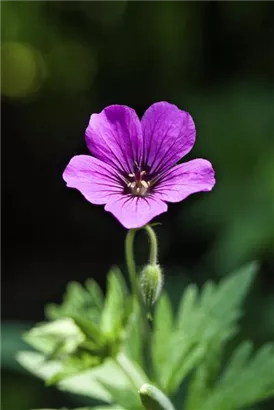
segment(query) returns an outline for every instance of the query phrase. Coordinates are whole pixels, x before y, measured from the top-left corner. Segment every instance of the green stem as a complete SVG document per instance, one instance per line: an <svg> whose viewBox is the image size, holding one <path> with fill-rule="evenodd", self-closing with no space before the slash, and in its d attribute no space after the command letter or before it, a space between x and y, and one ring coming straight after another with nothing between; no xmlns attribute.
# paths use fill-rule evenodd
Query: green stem
<svg viewBox="0 0 274 410"><path fill-rule="evenodd" d="M135 235L138 229L130 229L127 234L125 244L125 250L126 260L133 293L137 298L139 293L138 289L138 285L136 269L133 247ZM155 233L151 226L147 225L142 228L146 230L149 237L150 242L150 246L149 263L153 265L157 265L157 257L158 251L157 238Z"/></svg>
<svg viewBox="0 0 274 410"><path fill-rule="evenodd" d="M149 358L151 339L151 325L148 319L148 313L145 306L140 294L137 274L136 269L133 246L136 232L140 229L132 229L128 231L125 242L125 251L126 261L128 269L133 294L135 298L139 304L141 308L143 317L143 333L145 350L144 353L147 360L148 372L150 372L152 366L150 356ZM149 263L153 265L157 265L157 253L158 249L157 242L157 238L153 230L148 224L141 229L145 229L148 235L150 242L150 248Z"/></svg>
<svg viewBox="0 0 274 410"><path fill-rule="evenodd" d="M133 248L134 238L136 233L136 229L132 229L130 230L129 230L126 237L125 246L125 253L128 270L131 283L133 293L139 300L139 295L137 279L136 268L135 264Z"/></svg>
<svg viewBox="0 0 274 410"><path fill-rule="evenodd" d="M151 226L147 225L144 228L146 231L149 237L150 243L150 250L149 263L152 265L156 265L157 263L158 247L157 242L157 238L155 233Z"/></svg>

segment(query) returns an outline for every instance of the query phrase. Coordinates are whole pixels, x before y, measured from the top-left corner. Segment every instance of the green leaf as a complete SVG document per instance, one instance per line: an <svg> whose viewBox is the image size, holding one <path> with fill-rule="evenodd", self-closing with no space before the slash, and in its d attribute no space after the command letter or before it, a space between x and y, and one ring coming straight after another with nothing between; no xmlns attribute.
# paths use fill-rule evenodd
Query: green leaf
<svg viewBox="0 0 274 410"><path fill-rule="evenodd" d="M103 361L100 357L94 356L87 352L80 349L72 355L67 356L66 358L62 358L60 362L62 366L62 370L46 381L46 385L51 385L56 384L74 375L81 373L87 369L91 369L95 367L100 365Z"/></svg>
<svg viewBox="0 0 274 410"><path fill-rule="evenodd" d="M111 402L111 396L103 386L97 381L97 377L101 375L101 372L108 371L111 376L112 372L108 367L105 368L100 366L99 371L93 370L86 371L76 376L68 377L68 379L61 381L58 385L59 389L65 391L72 393L91 397L109 403ZM39 353L33 352L19 352L17 356L18 362L26 369L36 376L44 380L49 380L64 370L61 362L56 360L47 360L45 356Z"/></svg>
<svg viewBox="0 0 274 410"><path fill-rule="evenodd" d="M123 406L126 408L131 408L130 404L136 403L136 392L133 388L129 379L122 368L112 359L108 359L100 366L72 377L63 381L59 384L59 388L69 391L73 393L85 395L111 403L116 403ZM123 398L127 400L128 405L118 402L121 390L123 393L124 391ZM113 387L110 392L109 386Z"/></svg>
<svg viewBox="0 0 274 410"><path fill-rule="evenodd" d="M142 327L142 323L141 310L139 305L136 300L137 299L132 299L132 309L130 314L128 320L125 331L125 336L124 343L121 350L125 352L127 356L137 363L142 364L143 362L143 354L142 356L143 348Z"/></svg>
<svg viewBox="0 0 274 410"><path fill-rule="evenodd" d="M124 379L124 383L120 385L115 385L107 373L103 376L99 378L100 382L112 396L113 400L115 403L125 407L127 409L135 410L140 410L140 400L137 393L139 389L143 384L148 382L148 378L138 364L129 359L124 353L120 353L115 360L113 364L116 368L120 375L117 374L117 377L120 377L120 381Z"/></svg>
<svg viewBox="0 0 274 410"><path fill-rule="evenodd" d="M93 398L107 403L118 404L126 409L137 409L138 401L138 397L137 393L138 389L147 379L138 365L130 361L126 358L122 356L120 364L111 359L106 360L102 365L88 370L83 371L73 376L69 376L65 379L57 383L57 387L61 390L75 394ZM47 360L45 356L39 353L33 352L21 352L17 355L17 359L23 367L38 377L44 380L50 379L64 370L61 362L56 360ZM136 388L133 388L131 378L136 382ZM121 402L121 391L124 402Z"/></svg>
<svg viewBox="0 0 274 410"><path fill-rule="evenodd" d="M128 410L123 407L118 406L114 405L110 405L112 406L97 406L90 409L88 410ZM77 410L81 410L83 409L79 409Z"/></svg>
<svg viewBox="0 0 274 410"><path fill-rule="evenodd" d="M110 405L112 406L97 406L90 409L91 410L127 410L123 407L118 406L114 405ZM81 410L83 409L78 409Z"/></svg>
<svg viewBox="0 0 274 410"><path fill-rule="evenodd" d="M127 298L127 290L125 282L123 276L118 268L113 268L108 275L108 280L107 293L104 308L102 312L101 321L101 328L103 333L108 334L112 334L120 331L123 326L125 318L127 311L127 304L126 306Z"/></svg>
<svg viewBox="0 0 274 410"><path fill-rule="evenodd" d="M46 355L48 359L56 359L60 360L60 371L47 378L47 384L55 384L84 371L100 365L103 361L109 357L115 357L121 349L127 335L126 323L130 312L128 308L127 303L129 302L125 282L119 270L114 268L109 274L108 281L107 295L105 303L99 288L97 284L93 281L88 281L85 288L76 283L71 283L65 296L63 305L54 307L58 317L68 313L70 317L59 319L49 323L38 325L25 334L24 338L30 345ZM100 317L102 315L101 323L92 320L85 311L81 314L87 300L92 302L92 306L100 310Z"/></svg>
<svg viewBox="0 0 274 410"><path fill-rule="evenodd" d="M63 367L59 361L55 360L47 360L43 354L35 352L25 351L20 351L16 356L17 361L27 370L36 376L44 380L46 380L52 377L57 373L61 371Z"/></svg>
<svg viewBox="0 0 274 410"><path fill-rule="evenodd" d="M91 297L92 302L93 300L93 305L97 307L100 312L103 307L104 301L104 297L102 291L100 287L95 280L91 279L88 279L85 284L86 287Z"/></svg>
<svg viewBox="0 0 274 410"><path fill-rule="evenodd" d="M119 406L97 406L95 407L83 407L75 409L72 410L127 410ZM57 409L33 409L34 410L57 410ZM73 409L62 408L60 409L58 409L58 410L71 410Z"/></svg>
<svg viewBox="0 0 274 410"><path fill-rule="evenodd" d="M142 384L147 383L149 382L148 378L144 372L138 364L132 360L127 357L124 353L120 353L116 358L116 362L119 366L121 368L131 381L131 384L135 384L134 385L137 390L136 391L140 388Z"/></svg>
<svg viewBox="0 0 274 410"><path fill-rule="evenodd" d="M69 354L75 351L78 346L86 339L84 335L76 324L72 320L67 318L68 319L61 319L50 323L38 325L23 335L24 340L30 345L40 351L48 355L61 354Z"/></svg>
<svg viewBox="0 0 274 410"><path fill-rule="evenodd" d="M117 387L113 385L114 384L109 381L105 381L101 380L100 382L103 387L110 393L112 397L114 402L120 406L123 406L123 408L133 410L140 410L140 406L139 399L135 391L127 387L121 386L123 387Z"/></svg>
<svg viewBox="0 0 274 410"><path fill-rule="evenodd" d="M113 405L109 406L98 406L87 409L87 410L128 410L123 407L121 407L116 405ZM83 409L75 409L77 410L81 410ZM86 410L86 409L85 409L82 410Z"/></svg>
<svg viewBox="0 0 274 410"><path fill-rule="evenodd" d="M222 344L221 340L223 335L219 335L212 343L203 356L188 386L188 393L185 405L186 410L195 410L199 409L204 401L208 396L211 389L214 384L220 368L221 364Z"/></svg>
<svg viewBox="0 0 274 410"><path fill-rule="evenodd" d="M233 354L230 359L229 365L228 365L223 373L221 378L219 382L221 384L228 384L232 382L233 383L234 382L234 378L243 367L247 364L248 360L249 359L253 349L252 347L252 343L250 341L246 341L242 343L235 349L235 350Z"/></svg>
<svg viewBox="0 0 274 410"><path fill-rule="evenodd" d="M226 320L226 324L230 322L230 320L235 321L239 317L241 312L239 307L243 299L246 295L253 281L254 276L258 269L258 265L255 263L250 263L234 273L233 273L221 281L217 289L214 293L214 297L208 298L208 302L204 306L210 313L213 312L220 319ZM235 318L233 314L237 310L237 317ZM201 300L205 297L202 293Z"/></svg>
<svg viewBox="0 0 274 410"><path fill-rule="evenodd" d="M108 363L93 370L87 370L77 375L71 377L58 383L58 387L60 390L97 399L107 403L111 403L112 397L104 387L98 381L98 377L99 377L106 372L109 376L114 378L114 382L115 384L117 375ZM23 352L18 353L17 358L18 362L26 369L36 376L44 380L50 379L63 370L61 362L54 360L48 361L43 354L32 352Z"/></svg>
<svg viewBox="0 0 274 410"><path fill-rule="evenodd" d="M76 314L71 316L74 321L78 327L79 327L84 335L89 339L89 343L93 343L93 348L95 351L97 347L101 348L104 345L105 341L105 337L101 331L100 327L84 317L85 316L76 315Z"/></svg>
<svg viewBox="0 0 274 410"><path fill-rule="evenodd" d="M235 351L227 365L219 381L217 381L212 391L200 408L202 410L211 410L217 408L221 410L234 410L250 406L260 401L273 396L274 390L274 344L265 344L253 357L249 358L251 351L251 346L249 342L243 342Z"/></svg>
<svg viewBox="0 0 274 410"><path fill-rule="evenodd" d="M60 319L61 318L70 317L77 314L78 315L83 316L92 321L96 323L99 323L101 313L103 306L103 295L101 290L97 283L93 280L89 279L84 286L76 282L72 282L68 284L66 292L64 296L63 303L60 305L51 304L47 305L45 311L46 317L52 320Z"/></svg>
<svg viewBox="0 0 274 410"><path fill-rule="evenodd" d="M168 393L174 392L188 373L194 369L198 364L202 362L210 349L219 350L222 345L235 334L237 321L241 314L240 305L253 279L257 266L254 262L244 267L237 272L224 279L217 286L210 282L204 285L199 297L196 286L190 285L183 294L176 319L176 325L171 337L171 341L166 350L166 360L163 364L164 368L160 382L163 389ZM163 339L163 345L166 341Z"/></svg>
<svg viewBox="0 0 274 410"><path fill-rule="evenodd" d="M209 312L215 309L221 309L221 304L226 306L226 310L221 310L224 323L223 329L220 328L220 332L214 338L212 337L205 356L199 365L190 383L186 405L186 409L193 410L200 408L202 404L209 395L211 389L215 382L221 363L221 357L224 343L233 335L236 329L235 322L241 311L237 307L237 303L240 299L242 292L246 292L252 278L252 273L248 278L248 268L251 272L254 267L255 270L255 265L251 264L250 266L243 269L237 274L226 279L220 284L219 294L217 299L214 295L217 286L210 282L205 285L201 294L200 303L204 310ZM247 358L251 348L250 344L248 343L243 345L241 350L235 361L235 362L240 369ZM228 297L229 301L225 302ZM235 285L239 286L237 289ZM216 307L214 309L214 303Z"/></svg>
<svg viewBox="0 0 274 410"><path fill-rule="evenodd" d="M88 396L99 399L99 394L102 395L103 390L108 396L108 400L103 400L108 402L117 404L128 409L137 410L140 406L137 393L138 389L147 379L142 371L137 364L128 359L124 354L118 356L117 361L110 359L107 360L100 366L91 371L86 371L71 378L65 380L59 384L59 388L65 387L65 389L78 394L86 394L88 389ZM99 393L98 392L98 387L100 387Z"/></svg>
<svg viewBox="0 0 274 410"><path fill-rule="evenodd" d="M165 371L165 365L167 362L167 351L169 351L171 339L173 331L173 315L172 308L169 297L166 293L162 293L158 302L155 308L152 339L151 352L154 371L158 381L159 385L162 386L163 382L162 378Z"/></svg>
<svg viewBox="0 0 274 410"><path fill-rule="evenodd" d="M176 324L177 328L179 328L183 329L189 327L191 327L191 322L193 315L197 310L198 288L195 284L190 284L186 289L181 299L176 319Z"/></svg>

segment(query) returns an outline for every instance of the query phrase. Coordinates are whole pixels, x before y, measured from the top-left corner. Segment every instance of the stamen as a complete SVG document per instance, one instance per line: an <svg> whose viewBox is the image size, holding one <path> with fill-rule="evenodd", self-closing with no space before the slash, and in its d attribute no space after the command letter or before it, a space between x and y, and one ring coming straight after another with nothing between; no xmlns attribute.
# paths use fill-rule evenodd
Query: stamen
<svg viewBox="0 0 274 410"><path fill-rule="evenodd" d="M150 187L150 182L143 179L147 173L145 172L147 171L142 171L138 170L135 174L130 173L129 175L128 173L128 177L133 179L133 181L129 182L127 182L127 186L130 190L132 195L137 196L144 196L147 194Z"/></svg>

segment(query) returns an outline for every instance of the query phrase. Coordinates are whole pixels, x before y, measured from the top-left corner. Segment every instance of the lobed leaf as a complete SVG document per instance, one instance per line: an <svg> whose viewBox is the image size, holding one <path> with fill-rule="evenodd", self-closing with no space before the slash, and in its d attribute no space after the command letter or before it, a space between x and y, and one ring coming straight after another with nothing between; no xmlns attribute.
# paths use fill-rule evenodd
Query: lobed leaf
<svg viewBox="0 0 274 410"><path fill-rule="evenodd" d="M72 319L66 318L67 319L62 319L52 322L44 324L39 324L24 334L23 339L30 345L41 352L48 355L67 354L73 353L77 348L85 339L84 335Z"/></svg>
<svg viewBox="0 0 274 410"><path fill-rule="evenodd" d="M146 376L138 365L122 354L117 357L117 362L112 359L108 359L100 366L93 369L86 370L72 376L68 375L65 379L58 381L57 386L60 390L93 398L114 405L114 409L124 409L141 410L140 400L137 393L140 386L148 381ZM21 352L17 355L17 359L23 367L38 377L44 380L50 379L61 372L63 368L63 364L59 361L55 360L47 360L45 356L39 353L33 352ZM109 410L113 408L109 406Z"/></svg>
<svg viewBox="0 0 274 410"><path fill-rule="evenodd" d="M142 323L141 310L139 305L136 300L137 299L132 299L132 307L125 330L125 335L124 342L121 349L128 357L139 364L143 364L143 348L142 327Z"/></svg>
<svg viewBox="0 0 274 410"><path fill-rule="evenodd" d="M152 361L154 369L155 375L157 379L159 385L162 386L163 382L163 377L165 373L165 367L168 360L167 353L170 347L171 337L173 330L174 323L172 307L169 298L166 293L163 292L161 295L159 300L156 305L153 326L153 331L151 345L151 351Z"/></svg>
<svg viewBox="0 0 274 410"><path fill-rule="evenodd" d="M126 314L127 306L126 304L128 291L123 276L118 268L113 268L108 275L108 280L107 293L105 302L104 307L102 312L100 325L102 332L106 334L111 334L115 332L123 327L124 321Z"/></svg>
<svg viewBox="0 0 274 410"><path fill-rule="evenodd" d="M88 279L84 287L76 282L69 283L61 305L51 304L47 305L45 309L45 314L48 319L53 320L62 318L69 317L76 314L85 317L90 320L97 323L99 322L104 300L102 292L98 284L92 279Z"/></svg>
<svg viewBox="0 0 274 410"><path fill-rule="evenodd" d="M154 365L157 381L166 392L170 394L178 388L184 378L203 361L212 349L220 350L222 345L235 334L237 321L241 313L240 306L244 297L247 292L252 281L257 268L256 264L253 263L246 266L235 273L224 279L217 286L210 282L204 285L199 295L196 285L190 285L185 291L182 297L175 321L175 325L173 331L169 331L169 336L162 336L162 343L165 347L165 352L161 352L163 370L161 375L159 375L159 369ZM156 312L155 321L159 320L159 326L165 326ZM154 339L157 332L155 327L154 334ZM170 339L167 344L165 338Z"/></svg>
<svg viewBox="0 0 274 410"><path fill-rule="evenodd" d="M217 408L221 410L234 410L244 408L255 404L260 401L272 396L274 392L274 344L267 344L258 350L256 354L249 358L251 351L251 346L249 342L244 342L236 348L222 375L215 385L207 398L199 409L204 410L209 410L213 408Z"/></svg>

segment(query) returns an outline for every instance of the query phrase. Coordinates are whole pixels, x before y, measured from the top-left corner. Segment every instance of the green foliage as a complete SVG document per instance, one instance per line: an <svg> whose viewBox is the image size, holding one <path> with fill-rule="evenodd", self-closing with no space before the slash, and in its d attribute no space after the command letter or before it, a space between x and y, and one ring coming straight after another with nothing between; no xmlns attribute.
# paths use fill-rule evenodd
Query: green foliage
<svg viewBox="0 0 274 410"><path fill-rule="evenodd" d="M62 306L51 305L46 308L46 316L52 320L48 323L39 324L24 334L24 339L27 343L40 352L21 352L16 356L20 364L37 376L45 380L47 384L56 384L59 389L94 398L103 402L114 403L134 410L140 408L140 401L137 392L141 385L148 381L144 373L138 365L129 358L130 356L141 357L141 339L137 332L140 321L140 310L138 304L133 304L131 310L131 302L125 282L119 270L113 268L108 275L107 295L104 301L101 291L96 283L89 280L84 287L77 283L69 284ZM122 351L127 352L129 357L125 356Z"/></svg>
<svg viewBox="0 0 274 410"><path fill-rule="evenodd" d="M91 282L85 287L75 284L70 284L62 305L47 308L47 316L55 320L38 325L24 335L24 340L39 352L20 352L17 358L21 365L50 384L54 383L61 390L95 399L108 404L111 410L140 410L144 407L150 409L159 407L165 409L174 407L167 397L176 392L188 375L189 379L184 406L184 410L235 410L251 405L274 395L274 345L266 344L253 355L251 342L243 342L237 347L229 360L224 365L222 359L227 340L231 339L237 330L237 323L241 315L241 304L253 280L258 265L254 263L246 266L217 283L207 282L200 291L195 285L189 285L183 294L176 314L174 314L169 297L164 292L156 305L152 325L151 343L152 375L154 386L146 375L145 369L142 318L142 309L135 299L130 298L123 277L116 268L109 273L105 302L97 285ZM142 390L141 386L153 386L152 390ZM92 320L95 311L97 311L97 318Z"/></svg>
<svg viewBox="0 0 274 410"><path fill-rule="evenodd" d="M127 322L130 312L130 300L124 279L118 269L112 269L108 276L107 294L105 301L99 287L94 281L90 280L83 286L75 282L69 284L63 303L59 306L50 304L46 309L46 315L51 321L45 324L39 324L24 335L24 340L30 345L45 355L46 360L56 359L59 364L58 371L46 378L48 384L56 383L72 375L99 365L108 357L115 357L123 344L125 339Z"/></svg>
<svg viewBox="0 0 274 410"><path fill-rule="evenodd" d="M274 344L267 344L257 351L258 352L251 357L252 345L250 342L242 342L235 350L233 354L219 378L211 388L208 387L205 395L205 386L207 382L206 378L200 377L200 384L198 384L190 390L193 398L196 394L196 400L189 400L186 410L195 410L198 408L202 410L209 410L217 408L221 410L228 410L244 408L264 399L273 396L274 392Z"/></svg>
<svg viewBox="0 0 274 410"><path fill-rule="evenodd" d="M167 366L168 358L167 354L171 345L172 334L173 330L173 316L172 307L169 299L166 293L163 293L158 302L155 309L155 313L153 326L152 343L151 349L152 359L154 369L155 377L159 385L163 387L163 383L165 368Z"/></svg>
<svg viewBox="0 0 274 410"><path fill-rule="evenodd" d="M102 365L89 370L83 371L76 375L67 377L57 383L57 387L61 390L99 400L106 403L112 403L117 404L127 409L140 409L140 404L137 392L143 383L147 383L147 378L139 367L121 354L115 359L106 359ZM21 365L38 377L44 380L51 379L60 369L62 365L58 360L46 360L44 355L34 352L20 352L17 357Z"/></svg>
<svg viewBox="0 0 274 410"><path fill-rule="evenodd" d="M156 325L153 339L157 343L152 348L153 361L158 384L169 394L175 392L185 377L200 363L207 357L212 347L214 351L213 360L219 362L217 353L226 341L232 337L236 330L236 323L241 314L240 305L252 281L257 267L254 263L243 268L238 272L221 281L219 285L207 282L199 295L196 285L190 285L183 294L176 317L172 319L170 311L166 301L160 302L156 312L155 321ZM163 333L164 340L162 350L159 338L159 331L162 322L168 322L162 326L168 326L170 330L167 337Z"/></svg>
<svg viewBox="0 0 274 410"><path fill-rule="evenodd" d="M63 302L60 306L53 304L48 305L45 310L46 317L50 320L55 320L60 318L69 317L76 314L76 315L83 316L97 323L99 321L104 301L102 292L100 288L97 283L93 279L89 279L84 286L76 282L72 282L68 284L67 289Z"/></svg>
<svg viewBox="0 0 274 410"><path fill-rule="evenodd" d="M136 300L132 300L132 310L129 316L128 321L126 328L126 336L124 342L123 349L128 356L133 360L138 363L142 365L143 363L143 349L142 326L142 322L141 309L139 305Z"/></svg>
<svg viewBox="0 0 274 410"><path fill-rule="evenodd" d="M126 318L128 310L127 307L127 289L122 275L118 268L112 270L108 276L108 286L106 298L103 311L102 312L100 326L103 332L110 335L123 330L124 322Z"/></svg>
<svg viewBox="0 0 274 410"><path fill-rule="evenodd" d="M38 325L29 331L24 336L24 340L33 347L43 353L54 356L64 354L68 355L74 353L78 347L82 344L85 339L84 335L72 319L67 318L44 324Z"/></svg>
<svg viewBox="0 0 274 410"><path fill-rule="evenodd" d="M74 410L111 410L125 410L121 407L117 406L98 406L94 407L88 407L73 409ZM59 408L58 410L72 410L72 409L63 408L63 407L60 409ZM54 409L35 409L38 410L57 410L58 409Z"/></svg>
<svg viewBox="0 0 274 410"><path fill-rule="evenodd" d="M211 314L211 320L207 319L209 339L205 338L206 346L205 352L195 370L190 382L184 410L209 410L213 409L224 410L235 410L249 406L274 394L274 344L266 344L251 358L252 346L251 342L242 342L235 350L222 372L220 369L222 364L222 354L224 350L226 341L234 334L236 322L240 314L240 304L250 285L257 266L253 264L245 267L237 273L222 281L218 287L208 283L203 288L200 298L200 308L203 308L206 315ZM201 342L203 342L204 334L200 334Z"/></svg>

